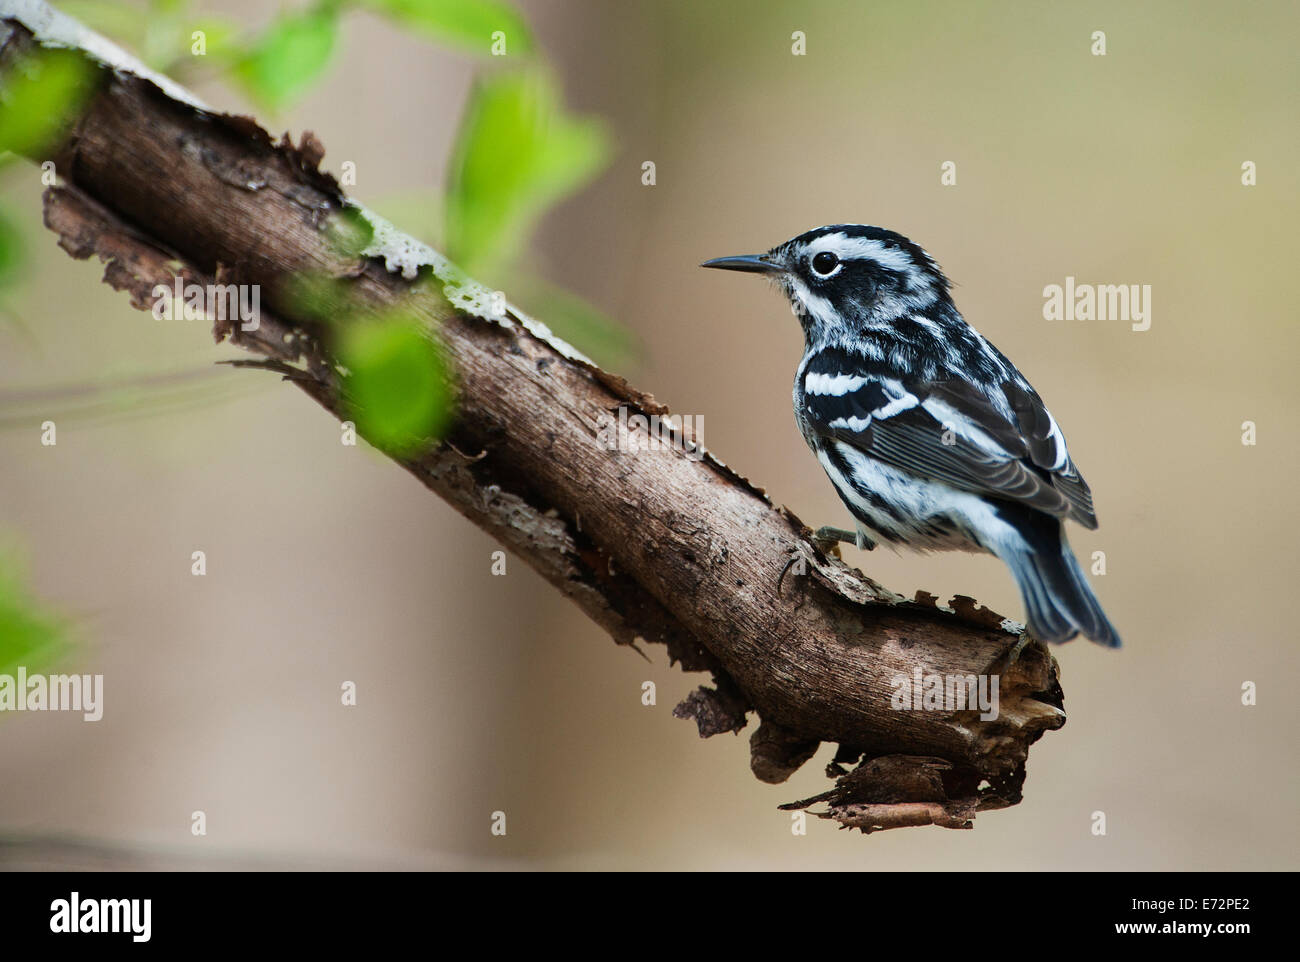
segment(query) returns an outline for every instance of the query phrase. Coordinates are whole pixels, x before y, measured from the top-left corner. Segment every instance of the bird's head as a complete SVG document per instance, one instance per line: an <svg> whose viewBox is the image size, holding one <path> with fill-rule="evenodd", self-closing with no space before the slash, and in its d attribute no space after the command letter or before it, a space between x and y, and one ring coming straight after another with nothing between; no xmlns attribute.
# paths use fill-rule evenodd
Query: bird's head
<svg viewBox="0 0 1300 962"><path fill-rule="evenodd" d="M790 301L811 344L840 336L860 334L874 328L887 328L896 320L922 311L929 316L948 303L948 282L934 260L920 247L898 233L867 225L830 225L808 231L763 254L725 257L707 261L701 266L765 274L778 283Z"/></svg>

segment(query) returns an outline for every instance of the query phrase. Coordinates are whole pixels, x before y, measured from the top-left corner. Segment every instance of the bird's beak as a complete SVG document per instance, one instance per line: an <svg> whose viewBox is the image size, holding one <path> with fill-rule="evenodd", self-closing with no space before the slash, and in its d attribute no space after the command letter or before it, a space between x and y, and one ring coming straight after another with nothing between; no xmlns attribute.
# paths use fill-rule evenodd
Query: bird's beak
<svg viewBox="0 0 1300 962"><path fill-rule="evenodd" d="M777 273L781 271L780 267L769 260L766 255L744 255L718 258L706 261L699 266L703 267L755 273Z"/></svg>

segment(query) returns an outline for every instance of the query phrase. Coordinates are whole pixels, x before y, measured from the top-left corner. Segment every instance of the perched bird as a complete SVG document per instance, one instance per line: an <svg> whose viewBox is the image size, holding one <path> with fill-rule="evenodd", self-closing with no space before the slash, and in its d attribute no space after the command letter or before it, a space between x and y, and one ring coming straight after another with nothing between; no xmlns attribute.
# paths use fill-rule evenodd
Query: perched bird
<svg viewBox="0 0 1300 962"><path fill-rule="evenodd" d="M852 541L869 550L878 541L919 549L992 552L1010 568L1022 595L1030 631L1043 641L1064 642L1080 633L1105 646L1121 645L1067 542L1063 521L1071 519L1092 530L1097 527L1090 490L1069 456L1063 434L1033 387L1004 355L964 320L950 297L949 283L935 261L920 247L900 234L871 225L832 225L811 230L763 254L712 259L701 266L766 274L786 293L803 329L806 345L793 390L795 416L803 436L857 523L855 533L825 527L816 534L821 541Z"/></svg>

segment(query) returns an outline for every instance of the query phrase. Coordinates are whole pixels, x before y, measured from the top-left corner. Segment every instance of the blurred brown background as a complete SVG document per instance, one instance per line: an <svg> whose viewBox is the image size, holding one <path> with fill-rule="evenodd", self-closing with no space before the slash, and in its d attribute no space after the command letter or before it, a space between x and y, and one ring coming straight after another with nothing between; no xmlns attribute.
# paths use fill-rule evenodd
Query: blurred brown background
<svg viewBox="0 0 1300 962"><path fill-rule="evenodd" d="M1297 868L1296 631L1288 603L1296 571L1296 415L1297 9L1293 3L726 3L529 1L520 4L562 80L569 106L607 118L619 151L603 179L548 217L531 247L539 270L614 315L642 344L627 374L679 412L705 417L705 444L813 526L848 520L793 424L789 391L802 340L786 306L761 282L698 270L705 257L760 251L817 224L857 220L897 229L926 246L952 277L964 315L1010 356L1046 397L1096 495L1101 530L1070 532L1081 558L1104 549L1109 569L1096 588L1127 645L1115 653L1079 641L1059 649L1070 723L1033 747L1023 805L980 817L973 832L914 829L861 838L816 822L795 838L777 804L823 790L828 746L785 786L762 786L748 773L747 733L704 741L669 712L702 679L620 649L519 562L491 577L492 541L371 450L340 446L337 424L305 397L258 371L205 373L200 400L60 424L57 448L41 448L35 422L0 428L0 528L26 548L36 593L77 620L80 647L66 667L105 674L104 720L55 713L0 716L0 834L102 841L148 852L305 864L578 868L1119 869ZM353 15L334 71L274 129L314 130L327 147L326 168L354 160L363 203L441 186L461 104L474 71L488 66ZM33 275L15 302L36 342L0 325L0 390L9 392L171 371L198 371L236 351L215 347L203 322L156 322L99 283L99 266L71 262L39 227L38 170L21 167L1 185L31 230ZM1022 613L1011 579L993 558L847 553L847 559L898 592L966 593L1015 618ZM1124 321L1045 322L1042 289L1070 275L1082 283L1152 285L1152 328L1134 333ZM245 0L205 5L257 24L271 12ZM219 108L248 109L227 87L206 83L199 93ZM339 707L342 680L358 682L359 707ZM489 835L490 812L508 813L508 837ZM189 835L192 810L207 811L208 837ZM207 551L208 576L190 576L190 553ZM1258 707L1239 704L1245 680L1259 684ZM640 684L658 683L658 706L641 706ZM941 162L956 162L957 186L940 186ZM1090 55L1092 31L1106 31L1107 56ZM1242 162L1258 164L1258 186L1241 186ZM792 31L807 33L807 56L790 55ZM1241 445L1244 420L1258 423L1258 445ZM657 163L657 185L641 186L642 161ZM1107 813L1108 836L1089 833L1095 810Z"/></svg>

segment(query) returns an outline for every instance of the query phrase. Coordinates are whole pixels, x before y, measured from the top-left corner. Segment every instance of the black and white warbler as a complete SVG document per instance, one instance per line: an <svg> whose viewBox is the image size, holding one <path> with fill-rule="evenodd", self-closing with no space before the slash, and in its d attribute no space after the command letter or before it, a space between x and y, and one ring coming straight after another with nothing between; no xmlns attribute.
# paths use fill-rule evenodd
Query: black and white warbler
<svg viewBox="0 0 1300 962"><path fill-rule="evenodd" d="M1031 633L1043 640L1062 643L1080 634L1111 648L1121 644L1067 542L1063 524L1068 517L1093 530L1097 527L1090 490L1069 456L1064 437L1034 388L1004 355L966 323L952 301L946 276L923 249L898 233L865 225L832 225L811 230L761 255L718 258L702 266L768 274L789 298L805 333L805 351L794 382L794 410L801 432L857 523L855 534L830 527L817 532L822 540L847 540L869 550L879 541L921 550L987 551L1008 565L1021 591Z"/></svg>

